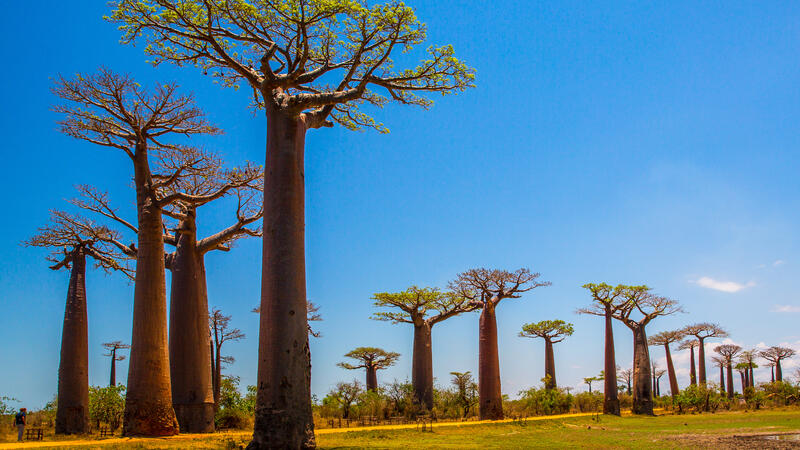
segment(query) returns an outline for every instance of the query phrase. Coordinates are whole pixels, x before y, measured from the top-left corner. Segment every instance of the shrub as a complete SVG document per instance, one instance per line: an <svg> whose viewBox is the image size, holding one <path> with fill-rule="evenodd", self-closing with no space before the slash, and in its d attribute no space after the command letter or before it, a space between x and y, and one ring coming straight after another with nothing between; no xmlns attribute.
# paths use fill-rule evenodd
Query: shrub
<svg viewBox="0 0 800 450"><path fill-rule="evenodd" d="M249 429L253 424L253 416L249 413L240 409L234 408L225 408L218 411L215 418L215 424L218 429Z"/></svg>
<svg viewBox="0 0 800 450"><path fill-rule="evenodd" d="M89 392L89 413L90 419L94 421L99 428L101 422L106 423L111 430L116 430L121 424L125 406L125 399L123 394L126 389L124 385L118 385L116 386L100 387L98 386L90 387Z"/></svg>
<svg viewBox="0 0 800 450"><path fill-rule="evenodd" d="M537 415L542 415L561 414L569 412L574 402L574 397L560 389L547 389L542 387L540 388L532 388L526 391L520 392L520 399L524 407L526 413Z"/></svg>
<svg viewBox="0 0 800 450"><path fill-rule="evenodd" d="M574 395L574 404L579 412L595 412L601 410L604 398L604 394L601 392L582 392Z"/></svg>

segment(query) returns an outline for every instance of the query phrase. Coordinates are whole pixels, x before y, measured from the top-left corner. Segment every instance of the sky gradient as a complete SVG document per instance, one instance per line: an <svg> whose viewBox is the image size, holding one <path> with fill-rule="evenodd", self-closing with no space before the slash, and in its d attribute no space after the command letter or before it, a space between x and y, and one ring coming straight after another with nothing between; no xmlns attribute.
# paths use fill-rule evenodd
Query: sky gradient
<svg viewBox="0 0 800 450"><path fill-rule="evenodd" d="M365 376L336 367L345 352L360 346L376 346L403 354L397 365L378 374L379 382L410 378L412 327L370 320L373 293L401 291L411 285L444 287L458 272L474 267L531 269L553 284L502 302L497 311L503 392L513 397L543 377L543 342L516 337L523 323L559 318L575 324L575 334L554 348L559 384L585 388L581 380L602 370L602 319L573 313L590 302L584 282L643 284L680 301L687 313L655 320L647 329L650 335L698 321L716 321L731 333L730 341L747 348L783 344L800 349L800 304L795 285L800 273L800 195L797 121L800 116L800 4L789 2L738 3L677 1L661 4L637 2L409 1L429 29L430 44L453 43L458 56L477 69L477 88L457 96L437 97L430 111L392 105L374 114L392 130L388 135L335 128L309 131L306 152L306 233L308 293L325 320L315 325L323 337L312 340L312 392L321 398L336 382ZM107 191L124 216L135 219L130 163L121 152L68 138L56 129L52 77L94 71L102 65L147 84L176 80L226 133L200 142L219 151L229 164L264 161L265 123L263 113L250 110L247 92L222 89L195 69L148 65L141 47L120 46L115 25L103 21L105 2L45 2L8 4L0 21L7 70L0 71L2 146L7 168L2 183L6 204L0 243L0 395L16 397L28 408L39 408L56 393L59 349L68 273L48 270L44 250L19 245L48 221L48 208L67 208L76 184L90 184ZM207 256L209 305L221 308L248 337L223 349L237 360L226 372L241 377L243 386L256 383L258 316L249 311L259 303L260 241L242 240L233 251ZM106 385L109 365L100 343L115 340L130 342L133 287L121 276L88 270L90 385ZM478 314L472 312L441 323L433 331L434 377L445 386L451 371L477 371ZM227 225L233 216L230 203L223 202L197 215L202 236ZM618 364L628 368L632 358L631 331L615 324ZM688 383L688 353L674 351L680 386ZM118 366L118 380L124 383L128 366L125 360ZM651 355L663 365L663 349L651 348ZM783 365L788 376L800 365L791 360ZM769 370L757 369L756 381L766 381Z"/></svg>

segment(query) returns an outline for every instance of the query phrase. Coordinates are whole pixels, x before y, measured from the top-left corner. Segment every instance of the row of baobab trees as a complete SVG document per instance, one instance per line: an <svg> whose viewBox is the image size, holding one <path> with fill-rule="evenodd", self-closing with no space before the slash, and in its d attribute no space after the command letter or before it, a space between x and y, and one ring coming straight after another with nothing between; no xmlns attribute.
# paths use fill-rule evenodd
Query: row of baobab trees
<svg viewBox="0 0 800 450"><path fill-rule="evenodd" d="M371 128L384 132L388 129L360 109L365 105L382 106L389 102L424 107L432 105L427 93L456 94L474 86L475 71L457 58L451 45L429 45L417 64L397 63L394 58L426 43L427 30L412 8L401 3L370 4L366 2L309 0L272 2L203 0L116 0L105 19L119 26L123 45L141 42L152 63L195 67L227 88L244 86L255 107L265 112L266 144L264 169L250 165L224 171L218 157L187 143L187 137L220 134L188 95L179 94L176 83L161 83L147 90L131 78L107 70L56 81L54 92L64 103L55 107L64 133L99 146L118 150L130 160L136 200L136 222L122 219L99 190L83 189L94 212L136 234L135 244L124 243L117 232L94 221L55 211L54 222L29 243L64 249L54 256L54 268L71 267L64 328L59 384L75 387L59 389L60 432L86 431L86 341L85 264L88 256L104 269L122 271L134 278L132 333L122 434L156 436L211 429L213 413L208 365L207 306L203 257L208 251L229 249L232 240L259 232L247 225L263 220L258 380L255 427L249 448L312 448L316 447L311 405L304 233L304 160L306 132L339 124L349 130ZM198 207L232 194L238 198L233 226L202 238L196 232ZM171 311L167 318L166 272L172 274ZM136 260L130 269L123 261Z"/></svg>

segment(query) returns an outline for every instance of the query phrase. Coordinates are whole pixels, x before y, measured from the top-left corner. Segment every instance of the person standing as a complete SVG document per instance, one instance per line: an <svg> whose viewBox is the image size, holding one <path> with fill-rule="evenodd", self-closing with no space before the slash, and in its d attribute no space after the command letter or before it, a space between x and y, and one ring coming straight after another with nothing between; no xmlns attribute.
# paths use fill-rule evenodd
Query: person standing
<svg viewBox="0 0 800 450"><path fill-rule="evenodd" d="M18 441L22 441L24 431L26 423L26 418L27 414L26 412L26 408L21 408L19 412L15 416L15 424L17 428L18 432Z"/></svg>

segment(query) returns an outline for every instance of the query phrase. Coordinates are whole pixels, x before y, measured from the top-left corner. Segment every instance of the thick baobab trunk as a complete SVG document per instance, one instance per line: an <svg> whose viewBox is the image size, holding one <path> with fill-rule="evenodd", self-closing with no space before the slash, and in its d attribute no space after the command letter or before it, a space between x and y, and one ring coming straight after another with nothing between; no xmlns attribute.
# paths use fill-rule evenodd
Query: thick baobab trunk
<svg viewBox="0 0 800 450"><path fill-rule="evenodd" d="M110 380L109 385L113 387L114 386L116 386L116 352L117 348L113 348L111 351L111 361L110 376Z"/></svg>
<svg viewBox="0 0 800 450"><path fill-rule="evenodd" d="M431 326L427 321L421 321L419 325L415 324L414 329L413 355L412 368L412 384L416 401L420 403L426 410L430 411L433 407L433 376Z"/></svg>
<svg viewBox="0 0 800 450"><path fill-rule="evenodd" d="M368 391L375 392L377 391L377 367L371 365L367 365L366 370L366 388Z"/></svg>
<svg viewBox="0 0 800 450"><path fill-rule="evenodd" d="M89 405L88 392L88 325L85 283L85 255L80 247L74 250L71 256L72 267L67 296L62 335L58 382L58 403L55 427L56 434L74 434L87 433L89 429L88 409Z"/></svg>
<svg viewBox="0 0 800 450"><path fill-rule="evenodd" d="M726 391L724 373L724 367L720 365L720 391L723 395Z"/></svg>
<svg viewBox="0 0 800 450"><path fill-rule="evenodd" d="M653 392L651 384L651 374L649 352L645 330L640 326L633 328L634 344L634 371L633 375L634 381L633 388L632 411L634 414L645 415L653 415Z"/></svg>
<svg viewBox="0 0 800 450"><path fill-rule="evenodd" d="M620 415L620 407L618 395L618 390L616 374L616 367L614 343L613 332L613 321L610 306L605 304L605 336L604 381L604 403L603 410L604 414Z"/></svg>
<svg viewBox="0 0 800 450"><path fill-rule="evenodd" d="M171 280L169 344L172 402L181 432L190 433L214 432L214 422L215 406L209 369L211 365L209 348L208 309L204 263L204 255L198 250L196 238L195 211L191 208L186 214L187 219L181 222L177 231L177 239L176 250L170 264L172 276Z"/></svg>
<svg viewBox="0 0 800 450"><path fill-rule="evenodd" d="M743 395L745 391L748 386L747 376L745 372L743 371L741 372L740 373L741 382L742 390Z"/></svg>
<svg viewBox="0 0 800 450"><path fill-rule="evenodd" d="M732 399L734 396L733 374L732 363L728 362L726 367L727 369L727 389L728 399Z"/></svg>
<svg viewBox="0 0 800 450"><path fill-rule="evenodd" d="M154 193L149 187L152 182L149 172L146 148L137 148L134 164L139 227L130 358L123 430L124 436L161 436L178 434L179 428L172 405L167 332L166 292L162 213Z"/></svg>
<svg viewBox="0 0 800 450"><path fill-rule="evenodd" d="M771 382L775 383L774 382L776 381L775 377L775 373L774 366L771 366Z"/></svg>
<svg viewBox="0 0 800 450"><path fill-rule="evenodd" d="M304 233L304 146L306 129L305 116L293 117L284 113L275 105L267 101L267 143L264 186L263 252L259 344L258 386L253 439L248 449L285 448L316 448L312 418L310 384L310 355L307 320Z"/></svg>
<svg viewBox="0 0 800 450"><path fill-rule="evenodd" d="M690 385L696 385L697 383L696 374L696 370L694 354L694 347L690 347Z"/></svg>
<svg viewBox="0 0 800 450"><path fill-rule="evenodd" d="M554 389L557 387L554 358L553 343L549 339L545 339L545 377L548 379L545 387L548 389Z"/></svg>
<svg viewBox="0 0 800 450"><path fill-rule="evenodd" d="M481 311L479 326L479 407L481 420L498 420L503 419L503 414L499 362L496 317L493 305L486 305Z"/></svg>
<svg viewBox="0 0 800 450"><path fill-rule="evenodd" d="M698 338L699 343L698 346L698 373L699 383L703 385L707 383L706 370L705 360L704 343L704 339Z"/></svg>
<svg viewBox="0 0 800 450"><path fill-rule="evenodd" d="M749 379L750 387L753 387L754 389L754 369L751 364L749 368Z"/></svg>
<svg viewBox="0 0 800 450"><path fill-rule="evenodd" d="M679 391L676 374L674 368L673 361L671 357L671 351L670 353L669 343L664 344L665 350L667 367L669 383L670 387L671 395L673 399L678 395Z"/></svg>
<svg viewBox="0 0 800 450"><path fill-rule="evenodd" d="M775 380L778 381L782 381L782 370L781 366L780 359L778 359L775 364Z"/></svg>

